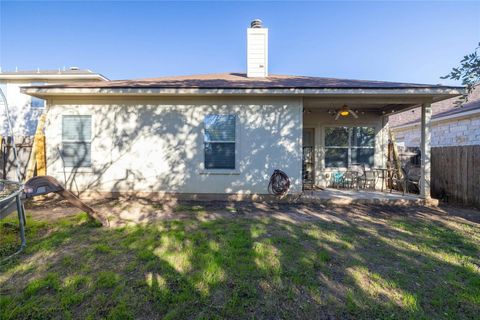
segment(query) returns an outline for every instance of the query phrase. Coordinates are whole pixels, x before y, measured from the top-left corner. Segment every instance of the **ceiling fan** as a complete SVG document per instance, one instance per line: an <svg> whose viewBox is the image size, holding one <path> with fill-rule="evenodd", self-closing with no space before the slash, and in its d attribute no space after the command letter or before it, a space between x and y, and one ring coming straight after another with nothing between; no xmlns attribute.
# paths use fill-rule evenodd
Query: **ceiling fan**
<svg viewBox="0 0 480 320"><path fill-rule="evenodd" d="M340 116L345 117L351 115L356 119L358 119L358 115L357 112L348 107L345 103L340 109L336 111L336 112L335 120L338 120Z"/></svg>

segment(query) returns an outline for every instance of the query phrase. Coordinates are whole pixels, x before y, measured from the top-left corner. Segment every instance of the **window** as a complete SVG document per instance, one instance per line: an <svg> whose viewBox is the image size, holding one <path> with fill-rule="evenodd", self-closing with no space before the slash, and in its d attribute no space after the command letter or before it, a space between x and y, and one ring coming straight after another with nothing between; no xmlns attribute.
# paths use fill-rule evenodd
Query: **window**
<svg viewBox="0 0 480 320"><path fill-rule="evenodd" d="M205 169L235 169L235 148L236 134L235 130L236 126L236 115L207 115L204 120L204 153L205 151L204 166Z"/></svg>
<svg viewBox="0 0 480 320"><path fill-rule="evenodd" d="M372 168L374 164L375 140L375 129L371 127L352 127L351 130L351 163L355 163L364 164Z"/></svg>
<svg viewBox="0 0 480 320"><path fill-rule="evenodd" d="M31 97L31 107L34 108L44 108L45 106L45 100L35 97ZM34 86L38 86L43 85L46 83L38 82L34 82L30 85Z"/></svg>
<svg viewBox="0 0 480 320"><path fill-rule="evenodd" d="M375 128L371 127L330 127L325 129L325 167L347 167L352 164L364 164L371 167L374 165L375 139Z"/></svg>
<svg viewBox="0 0 480 320"><path fill-rule="evenodd" d="M325 128L325 167L348 167L348 157L349 135L349 129L346 127L337 127L333 128Z"/></svg>
<svg viewBox="0 0 480 320"><path fill-rule="evenodd" d="M62 156L65 167L91 167L91 132L92 126L91 115L64 115L62 118Z"/></svg>
<svg viewBox="0 0 480 320"><path fill-rule="evenodd" d="M36 97L32 97L31 102L31 107L34 108L44 108L45 106L45 100Z"/></svg>

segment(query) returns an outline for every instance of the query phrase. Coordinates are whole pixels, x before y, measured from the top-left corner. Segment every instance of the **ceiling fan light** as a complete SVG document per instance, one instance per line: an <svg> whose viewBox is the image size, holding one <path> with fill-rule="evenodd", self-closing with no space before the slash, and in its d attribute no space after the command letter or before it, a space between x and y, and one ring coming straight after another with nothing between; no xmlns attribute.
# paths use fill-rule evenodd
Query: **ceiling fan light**
<svg viewBox="0 0 480 320"><path fill-rule="evenodd" d="M340 115L344 117L348 116L350 114L350 110L348 109L347 105L344 105L340 108L339 113Z"/></svg>

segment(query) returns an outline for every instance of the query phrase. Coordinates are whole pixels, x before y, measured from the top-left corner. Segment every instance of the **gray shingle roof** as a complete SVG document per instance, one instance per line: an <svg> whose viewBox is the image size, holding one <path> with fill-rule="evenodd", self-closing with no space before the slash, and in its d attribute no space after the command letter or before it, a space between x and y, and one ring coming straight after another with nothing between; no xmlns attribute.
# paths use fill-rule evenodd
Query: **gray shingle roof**
<svg viewBox="0 0 480 320"><path fill-rule="evenodd" d="M257 89L296 88L302 89L333 88L350 89L348 88L383 89L392 89L399 88L403 89L414 88L418 89L423 88L460 88L456 87L438 85L406 83L362 80L340 79L333 78L317 77L282 75L271 75L265 78L249 78L243 73L224 73L220 74L212 74L166 77L141 79L135 80L118 80L101 82L77 83L71 83L59 85L50 85L44 87L55 88L178 88L233 89L237 88L244 89L252 88Z"/></svg>

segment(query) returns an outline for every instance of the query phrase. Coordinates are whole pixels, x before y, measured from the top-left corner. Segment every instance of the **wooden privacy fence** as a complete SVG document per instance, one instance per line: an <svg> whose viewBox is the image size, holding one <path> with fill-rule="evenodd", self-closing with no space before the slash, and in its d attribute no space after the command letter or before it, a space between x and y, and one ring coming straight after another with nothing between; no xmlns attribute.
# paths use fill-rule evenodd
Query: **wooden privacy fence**
<svg viewBox="0 0 480 320"><path fill-rule="evenodd" d="M431 149L431 189L433 197L449 202L472 206L480 207L480 144L473 146L435 147Z"/></svg>

